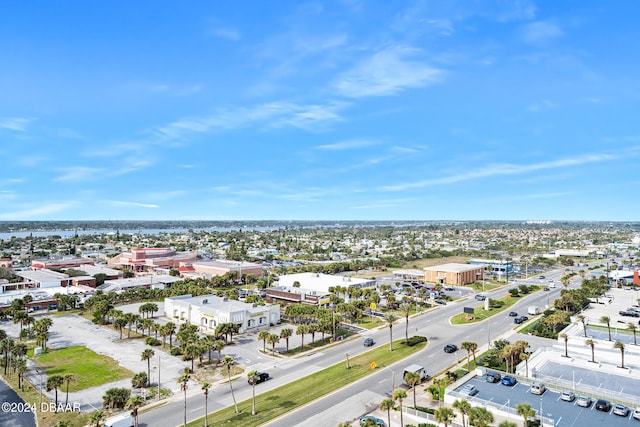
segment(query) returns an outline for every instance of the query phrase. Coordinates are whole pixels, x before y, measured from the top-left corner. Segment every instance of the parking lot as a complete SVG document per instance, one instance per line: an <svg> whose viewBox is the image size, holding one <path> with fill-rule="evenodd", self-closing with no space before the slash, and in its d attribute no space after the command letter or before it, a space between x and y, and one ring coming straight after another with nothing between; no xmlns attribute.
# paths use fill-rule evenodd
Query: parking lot
<svg viewBox="0 0 640 427"><path fill-rule="evenodd" d="M465 385L474 385L479 392L474 396L462 396L456 397L466 399L474 404L486 406L490 410L495 408L507 413L510 420L519 424L522 420L515 410L517 404L525 402L530 404L537 413L542 413L544 417L550 418L556 427L573 426L587 427L640 425L640 421L631 418L632 408L626 418L612 414L611 411L607 412L597 411L593 402L588 409L577 406L575 400L571 402L560 400L560 394L562 390L546 390L541 396L533 394L529 391L530 383L519 382L512 386L506 386L499 383L488 383L484 376L477 376L456 388L455 392L460 393ZM580 395L578 390L575 395ZM617 402L611 401L612 405Z"/></svg>

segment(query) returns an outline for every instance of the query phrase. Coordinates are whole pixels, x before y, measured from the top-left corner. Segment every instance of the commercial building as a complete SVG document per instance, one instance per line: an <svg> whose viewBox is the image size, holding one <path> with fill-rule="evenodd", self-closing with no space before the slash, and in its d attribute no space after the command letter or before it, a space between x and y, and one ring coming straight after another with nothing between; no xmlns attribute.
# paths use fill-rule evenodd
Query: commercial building
<svg viewBox="0 0 640 427"><path fill-rule="evenodd" d="M420 270L394 270L393 273L394 279L406 281L416 282L423 283L425 280L425 275L424 271Z"/></svg>
<svg viewBox="0 0 640 427"><path fill-rule="evenodd" d="M504 273L510 273L514 270L513 266L513 262L509 260L501 260L479 259L473 259L468 261L470 265L479 266L490 266L492 271Z"/></svg>
<svg viewBox="0 0 640 427"><path fill-rule="evenodd" d="M182 263L179 268L180 274L186 277L191 276L196 276L208 278L215 276L222 276L229 273L237 273L239 279L242 275L252 275L258 277L263 276L263 270L260 264L243 261L219 260L203 260L194 262Z"/></svg>
<svg viewBox="0 0 640 427"><path fill-rule="evenodd" d="M286 286L277 286L266 289L266 299L267 303L279 303L285 305L298 303L310 305L322 305L331 303L329 297L332 293L309 289Z"/></svg>
<svg viewBox="0 0 640 427"><path fill-rule="evenodd" d="M251 304L212 295L208 295L195 297L187 295L165 298L164 305L165 316L179 322L185 322L199 326L201 332L208 333L213 333L218 324L225 323L233 323L239 325L239 332L242 333L254 330L267 328L280 322L280 305L263 305Z"/></svg>
<svg viewBox="0 0 640 427"><path fill-rule="evenodd" d="M446 264L425 268L425 282L447 285L466 285L483 279L484 270L484 266L471 265L456 263L448 263Z"/></svg>
<svg viewBox="0 0 640 427"><path fill-rule="evenodd" d="M145 275L131 278L110 280L106 280L103 285L98 286L97 289L99 289L106 293L111 291L118 293L122 292L128 289L144 287L150 289L164 289L170 287L173 283L184 280L178 277L167 275Z"/></svg>
<svg viewBox="0 0 640 427"><path fill-rule="evenodd" d="M296 274L284 275L279 277L277 286L266 289L266 296L267 302L276 302L284 304L297 303L320 305L329 303L329 295L334 292L349 301L348 288L369 288L376 287L376 281L371 279L362 279L343 276L337 276L320 273L298 273Z"/></svg>
<svg viewBox="0 0 640 427"><path fill-rule="evenodd" d="M108 266L116 268L126 269L136 272L143 272L152 271L157 268L170 268L178 269L182 263L191 263L197 261L197 255L193 252L177 252L173 249L169 248L135 248L128 252L124 252L108 260Z"/></svg>
<svg viewBox="0 0 640 427"><path fill-rule="evenodd" d="M75 268L87 265L93 265L95 261L87 258L74 257L72 258L46 259L33 260L31 263L31 270L43 269L47 269L60 270L70 268Z"/></svg>

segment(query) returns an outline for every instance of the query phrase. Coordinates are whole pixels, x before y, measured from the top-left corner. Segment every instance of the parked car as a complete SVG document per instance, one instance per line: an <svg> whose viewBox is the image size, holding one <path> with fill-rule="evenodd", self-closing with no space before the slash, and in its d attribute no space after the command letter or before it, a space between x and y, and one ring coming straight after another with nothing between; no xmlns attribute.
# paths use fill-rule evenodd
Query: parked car
<svg viewBox="0 0 640 427"><path fill-rule="evenodd" d="M270 378L269 374L265 372L258 372L254 378L255 378L254 381L255 384L259 384L266 381ZM248 380L249 384L252 384L252 380L250 377Z"/></svg>
<svg viewBox="0 0 640 427"><path fill-rule="evenodd" d="M611 409L611 403L608 401L604 399L598 399L595 405L595 409L601 411L605 412L609 412Z"/></svg>
<svg viewBox="0 0 640 427"><path fill-rule="evenodd" d="M477 294L476 296L475 294L475 299L479 301L483 301L486 300L487 297L485 295L481 294Z"/></svg>
<svg viewBox="0 0 640 427"><path fill-rule="evenodd" d="M514 318L514 323L519 324L520 324L528 320L528 317L526 316L521 316Z"/></svg>
<svg viewBox="0 0 640 427"><path fill-rule="evenodd" d="M445 305L447 304L444 300L438 299L434 300L435 303L441 305Z"/></svg>
<svg viewBox="0 0 640 427"><path fill-rule="evenodd" d="M517 382L516 378L514 376L508 375L506 375L502 378L501 383L503 385L510 386L514 386Z"/></svg>
<svg viewBox="0 0 640 427"><path fill-rule="evenodd" d="M518 315L518 313L514 311L510 311L512 312L509 312L509 316L512 317L517 317Z"/></svg>
<svg viewBox="0 0 640 427"><path fill-rule="evenodd" d="M571 402L573 402L576 398L575 394L573 392L566 390L560 394L560 399L564 401Z"/></svg>
<svg viewBox="0 0 640 427"><path fill-rule="evenodd" d="M615 404L613 407L613 414L626 417L628 415L629 411L629 410L625 405L621 404Z"/></svg>
<svg viewBox="0 0 640 427"><path fill-rule="evenodd" d="M640 407L636 407L633 411L632 416L634 419L639 420L640 420Z"/></svg>
<svg viewBox="0 0 640 427"><path fill-rule="evenodd" d="M458 350L458 349L457 345L453 344L448 344L444 346L444 352L448 353L452 353Z"/></svg>
<svg viewBox="0 0 640 427"><path fill-rule="evenodd" d="M501 379L501 374L497 372L493 371L487 371L485 375L485 377L486 381L492 383L496 383L500 381Z"/></svg>
<svg viewBox="0 0 640 427"><path fill-rule="evenodd" d="M529 390L532 394L541 395L546 391L546 387L542 383L536 382L531 385Z"/></svg>
<svg viewBox="0 0 640 427"><path fill-rule="evenodd" d="M386 427L386 426L385 422L381 419L370 415L365 415L360 417L359 422L360 426L364 426L367 420L371 420L378 427Z"/></svg>
<svg viewBox="0 0 640 427"><path fill-rule="evenodd" d="M471 396L475 396L479 391L475 385L467 384L468 385L464 385L460 393L464 395Z"/></svg>
<svg viewBox="0 0 640 427"><path fill-rule="evenodd" d="M587 396L581 395L582 396L577 396L576 401L576 405L581 407L588 408L590 407L592 403L592 399L591 398Z"/></svg>
<svg viewBox="0 0 640 427"><path fill-rule="evenodd" d="M374 338L368 337L364 340L364 346L366 347L370 347L374 345L375 343L373 339Z"/></svg>
<svg viewBox="0 0 640 427"><path fill-rule="evenodd" d="M447 291L455 291L455 288L453 287L445 287L444 290Z"/></svg>

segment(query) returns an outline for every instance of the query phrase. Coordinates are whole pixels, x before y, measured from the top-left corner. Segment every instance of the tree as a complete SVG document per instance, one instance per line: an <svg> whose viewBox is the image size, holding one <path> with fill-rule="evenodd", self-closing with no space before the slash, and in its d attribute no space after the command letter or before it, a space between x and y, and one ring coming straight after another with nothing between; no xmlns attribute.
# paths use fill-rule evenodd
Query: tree
<svg viewBox="0 0 640 427"><path fill-rule="evenodd" d="M517 427L516 423L506 420L504 421L503 421L497 426L500 427Z"/></svg>
<svg viewBox="0 0 640 427"><path fill-rule="evenodd" d="M217 352L217 361L219 364L221 355L222 348L223 350L226 345L226 343L225 341L221 339L217 339L214 343L214 348Z"/></svg>
<svg viewBox="0 0 640 427"><path fill-rule="evenodd" d="M587 331L586 318L584 315L580 314L576 316L576 318L582 325L583 329L584 337L587 337Z"/></svg>
<svg viewBox="0 0 640 427"><path fill-rule="evenodd" d="M147 378L149 382L150 380L150 361L151 359L155 354L154 350L150 348L146 348L141 354L141 361L147 361L148 368L147 373ZM150 386L150 383L148 383L148 386Z"/></svg>
<svg viewBox="0 0 640 427"><path fill-rule="evenodd" d="M143 397L139 395L136 395L129 398L124 407L131 410L130 414L133 418L134 422L134 427L138 427L138 409L143 405L145 401Z"/></svg>
<svg viewBox="0 0 640 427"><path fill-rule="evenodd" d="M407 303L402 303L399 308L400 312L404 315L405 319L405 343L408 345L409 342L408 335L409 317L412 311L412 307L411 305Z"/></svg>
<svg viewBox="0 0 640 427"><path fill-rule="evenodd" d="M225 368L227 372L228 378L228 382L230 387L232 398L234 403L235 411L236 414L239 414L239 412L232 385L231 377L231 373L233 368L234 361L233 357L227 355L227 356L224 357L223 362Z"/></svg>
<svg viewBox="0 0 640 427"><path fill-rule="evenodd" d="M565 333L562 333L558 336L564 340L565 348L565 353L564 357L569 357L568 354L568 340L569 336Z"/></svg>
<svg viewBox="0 0 640 427"><path fill-rule="evenodd" d="M259 373L255 370L251 370L253 371L249 371L247 375L249 384L252 386L252 415L256 415L255 406L255 386L259 378L257 374Z"/></svg>
<svg viewBox="0 0 640 427"><path fill-rule="evenodd" d="M606 324L608 331L608 341L612 341L611 336L610 317L608 316L601 316L599 320L601 322Z"/></svg>
<svg viewBox="0 0 640 427"><path fill-rule="evenodd" d="M143 372L139 372L132 377L132 387L137 388L142 388L146 386L147 386L149 380L148 377L147 373Z"/></svg>
<svg viewBox="0 0 640 427"><path fill-rule="evenodd" d="M637 345L636 335L637 333L637 328L635 324L631 322L629 322L627 326L627 329L631 331L632 331L634 340L634 345Z"/></svg>
<svg viewBox="0 0 640 427"><path fill-rule="evenodd" d="M209 427L208 420L208 398L209 390L211 386L211 384L207 382L204 382L201 387L202 392L203 391L205 398L205 426L203 427Z"/></svg>
<svg viewBox="0 0 640 427"><path fill-rule="evenodd" d="M263 352L267 353L266 352L266 342L270 334L268 330L263 330L258 333L258 340L262 340L263 342Z"/></svg>
<svg viewBox="0 0 640 427"><path fill-rule="evenodd" d="M384 398L381 402L379 406L380 410L385 411L387 411L388 419L388 425L391 426L390 415L390 410L394 408L395 404L394 400L389 398ZM351 425L350 422L349 425Z"/></svg>
<svg viewBox="0 0 640 427"><path fill-rule="evenodd" d="M620 367L624 369L625 368L624 361L624 357L625 345L624 343L620 341L616 341L613 346L615 348L620 350L621 354L621 365Z"/></svg>
<svg viewBox="0 0 640 427"><path fill-rule="evenodd" d="M63 376L63 379L66 384L66 391L65 406L67 406L68 402L69 387L70 383L74 381L76 379L75 378L74 374L68 373Z"/></svg>
<svg viewBox="0 0 640 427"><path fill-rule="evenodd" d="M469 424L478 427L486 427L490 425L494 421L494 417L492 413L484 407L474 407L471 411L469 417Z"/></svg>
<svg viewBox="0 0 640 427"><path fill-rule="evenodd" d="M286 340L286 351L288 354L289 348L289 339L292 335L293 334L293 330L290 328L283 328L280 332L280 338L282 338Z"/></svg>
<svg viewBox="0 0 640 427"><path fill-rule="evenodd" d="M104 420L105 416L103 412L104 411L98 410L93 412L90 418L91 422L95 423L95 427L100 427L103 420Z"/></svg>
<svg viewBox="0 0 640 427"><path fill-rule="evenodd" d="M450 408L445 406L439 408L434 411L434 417L437 422L444 424L444 427L448 427L449 423L451 423L455 418L455 412Z"/></svg>
<svg viewBox="0 0 640 427"><path fill-rule="evenodd" d="M188 381L190 380L190 376L187 371L187 368L185 368L185 372L177 379L177 381L180 385L180 389L183 393L184 397L184 419L183 426L186 427L187 421L187 398L186 394L188 387Z"/></svg>
<svg viewBox="0 0 640 427"><path fill-rule="evenodd" d="M516 410L519 415L523 417L524 422L523 426L526 427L528 426L528 419L534 416L535 416L536 412L531 406L529 403L520 403L516 406Z"/></svg>
<svg viewBox="0 0 640 427"><path fill-rule="evenodd" d="M397 389L393 391L392 397L394 401L399 401L400 411L401 422L400 423L401 426L404 426L403 417L402 404L403 400L407 397L406 391L402 389Z"/></svg>
<svg viewBox="0 0 640 427"><path fill-rule="evenodd" d="M528 377L528 362L532 354L525 352L521 354L520 355L520 359L524 361L525 361L526 375L527 379Z"/></svg>
<svg viewBox="0 0 640 427"><path fill-rule="evenodd" d="M308 329L307 325L302 324L297 327L296 332L297 335L301 335L301 348L303 351L304 347L304 336L307 332L308 334Z"/></svg>
<svg viewBox="0 0 640 427"><path fill-rule="evenodd" d="M454 401L453 405L452 405L454 409L457 409L460 413L462 422L462 426L465 427L465 416L470 414L471 409L471 405L470 404L467 400L463 399L462 400L458 400Z"/></svg>
<svg viewBox="0 0 640 427"><path fill-rule="evenodd" d="M390 313L384 316L384 320L387 324L389 328L390 340L389 346L391 352L393 349L392 328L396 320L396 317L392 314Z"/></svg>
<svg viewBox="0 0 640 427"><path fill-rule="evenodd" d="M108 409L119 408L124 408L124 407L130 396L131 392L128 388L109 388L105 393L103 397L103 406ZM147 374L141 373L145 376Z"/></svg>
<svg viewBox="0 0 640 427"><path fill-rule="evenodd" d="M120 333L120 340L122 340L122 336L123 330L126 326L127 324L127 320L122 317L118 317L114 319L113 325Z"/></svg>
<svg viewBox="0 0 640 427"><path fill-rule="evenodd" d="M468 369L469 373L471 371L470 358L472 351L474 354L474 364L475 362L475 352L477 349L477 343L468 341L465 341L461 343L461 349L467 351L467 355Z"/></svg>
<svg viewBox="0 0 640 427"><path fill-rule="evenodd" d="M403 379L405 383L412 387L413 391L413 398L414 408L418 407L417 406L416 401L416 387L421 381L421 377L419 376L421 375L416 372L406 372Z"/></svg>
<svg viewBox="0 0 640 427"><path fill-rule="evenodd" d="M279 343L280 339L280 336L276 334L270 334L267 340L270 345L271 343L272 347L272 351L275 355L275 345Z"/></svg>
<svg viewBox="0 0 640 427"><path fill-rule="evenodd" d="M591 347L592 357L591 363L595 363L595 357L594 353L595 341L591 339L587 339L585 342L585 345Z"/></svg>
<svg viewBox="0 0 640 427"><path fill-rule="evenodd" d="M56 407L55 411L57 414L58 400L58 388L64 383L64 379L63 376L59 375L53 375L47 379L46 386L46 390L49 391L54 390L55 392L55 407Z"/></svg>

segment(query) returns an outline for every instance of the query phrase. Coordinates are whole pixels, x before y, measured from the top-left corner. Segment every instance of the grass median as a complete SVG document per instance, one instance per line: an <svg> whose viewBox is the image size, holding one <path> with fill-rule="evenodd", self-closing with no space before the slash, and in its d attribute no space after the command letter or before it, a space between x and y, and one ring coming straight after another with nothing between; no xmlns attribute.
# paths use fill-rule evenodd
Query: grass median
<svg viewBox="0 0 640 427"><path fill-rule="evenodd" d="M346 359L342 362L262 394L256 396L256 416L251 416L252 399L248 399L238 403L240 414L236 414L233 405L209 415L208 420L210 425L231 425L235 427L256 426L282 415L292 410L362 378L380 369L388 366L425 348L426 342L419 343L411 347L405 345L404 340L394 341L394 351L390 352L387 345L383 345L360 355L349 358L350 369L346 369ZM190 422L187 426L194 427L204 425L204 417ZM372 368L372 361L376 366Z"/></svg>

